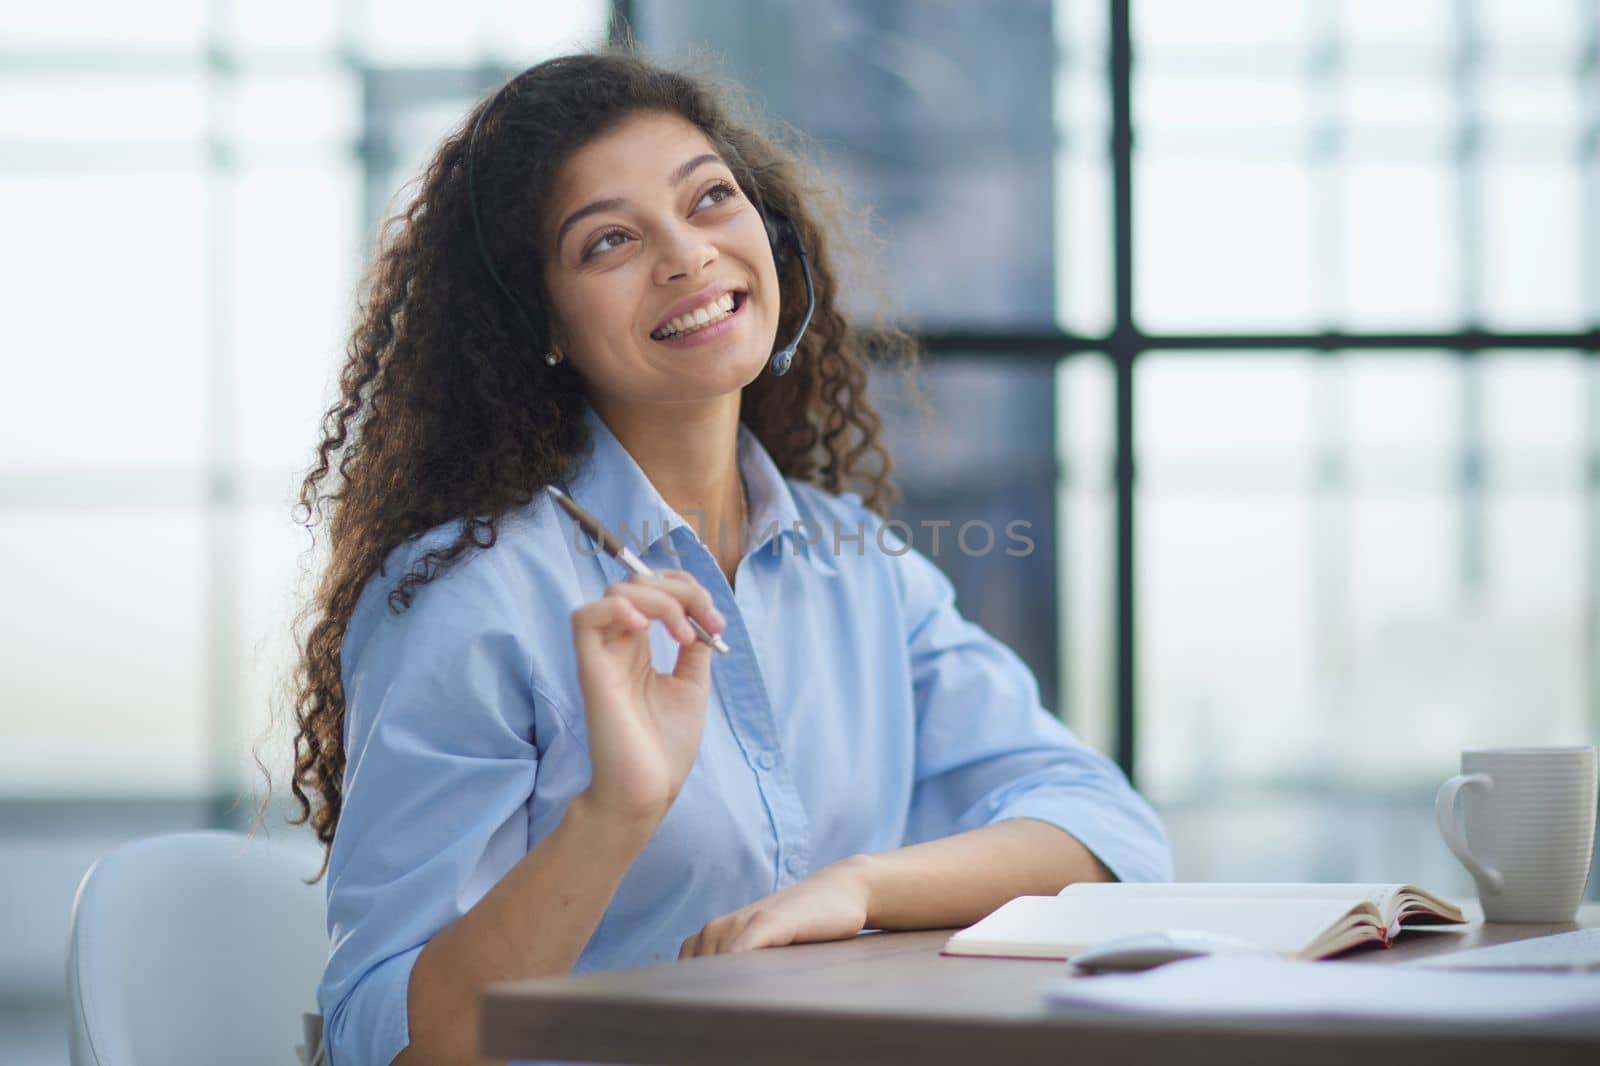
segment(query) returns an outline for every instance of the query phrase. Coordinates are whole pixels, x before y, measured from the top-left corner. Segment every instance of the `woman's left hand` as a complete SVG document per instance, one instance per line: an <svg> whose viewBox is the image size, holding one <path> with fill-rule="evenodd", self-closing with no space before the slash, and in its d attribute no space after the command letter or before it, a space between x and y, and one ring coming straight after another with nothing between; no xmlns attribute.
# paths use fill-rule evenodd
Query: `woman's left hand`
<svg viewBox="0 0 1600 1066"><path fill-rule="evenodd" d="M848 860L823 868L802 881L712 921L682 944L679 958L737 952L766 947L841 939L853 936L864 929L868 914L867 882L856 861Z"/></svg>

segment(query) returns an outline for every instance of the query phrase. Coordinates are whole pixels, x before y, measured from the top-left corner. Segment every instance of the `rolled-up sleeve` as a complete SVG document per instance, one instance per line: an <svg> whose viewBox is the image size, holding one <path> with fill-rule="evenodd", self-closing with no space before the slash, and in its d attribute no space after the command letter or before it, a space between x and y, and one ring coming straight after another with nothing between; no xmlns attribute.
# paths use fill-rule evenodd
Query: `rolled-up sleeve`
<svg viewBox="0 0 1600 1066"><path fill-rule="evenodd" d="M1070 730L1042 706L1033 674L1015 653L957 612L951 582L929 559L912 549L896 558L907 627L917 718L915 777L907 843L923 841L1014 818L1032 818L1058 826L1079 840L1121 881L1169 880L1172 876L1170 848L1158 818L1113 762L1079 742Z"/></svg>
<svg viewBox="0 0 1600 1066"><path fill-rule="evenodd" d="M473 906L527 851L527 804L538 768L530 663L516 609L487 557L477 555L420 589L410 607L396 616L383 600L398 571L391 563L388 582L367 589L346 635L342 665L346 707L346 765L341 816L330 857L327 888L330 956L318 993L333 1066L388 1063L409 1043L407 993L412 966L426 941Z"/></svg>

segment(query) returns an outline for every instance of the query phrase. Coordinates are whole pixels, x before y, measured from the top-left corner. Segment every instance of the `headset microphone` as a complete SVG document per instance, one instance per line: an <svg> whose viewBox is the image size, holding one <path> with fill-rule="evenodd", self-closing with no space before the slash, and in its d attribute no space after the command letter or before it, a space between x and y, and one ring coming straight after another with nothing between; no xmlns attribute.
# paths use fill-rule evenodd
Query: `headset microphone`
<svg viewBox="0 0 1600 1066"><path fill-rule="evenodd" d="M776 266L781 270L787 259L782 245L786 243L793 247L798 256L803 276L807 302L799 327L790 342L771 356L769 367L773 376L781 376L788 371L814 312L815 302L813 279L806 250L791 220L780 212L768 209L765 213L768 220L768 229L771 234Z"/></svg>

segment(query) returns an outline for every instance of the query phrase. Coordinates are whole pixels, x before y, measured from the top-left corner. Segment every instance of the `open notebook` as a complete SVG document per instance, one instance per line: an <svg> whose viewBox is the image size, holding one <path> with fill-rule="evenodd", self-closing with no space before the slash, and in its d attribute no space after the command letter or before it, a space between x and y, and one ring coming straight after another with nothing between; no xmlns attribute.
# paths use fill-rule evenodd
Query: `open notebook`
<svg viewBox="0 0 1600 1066"><path fill-rule="evenodd" d="M1057 896L1024 896L1013 899L976 924L951 936L944 949L944 954L1061 959L1120 936L1172 930L1197 930L1239 937L1287 957L1307 959L1324 958L1370 942L1387 946L1405 924L1463 923L1466 919L1456 906L1423 889L1402 884L1084 883L1069 885Z"/></svg>

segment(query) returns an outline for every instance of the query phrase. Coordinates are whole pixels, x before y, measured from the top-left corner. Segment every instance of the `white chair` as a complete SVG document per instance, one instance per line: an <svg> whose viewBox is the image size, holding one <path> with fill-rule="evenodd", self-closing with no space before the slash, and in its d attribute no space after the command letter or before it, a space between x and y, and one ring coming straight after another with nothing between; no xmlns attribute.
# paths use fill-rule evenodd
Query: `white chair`
<svg viewBox="0 0 1600 1066"><path fill-rule="evenodd" d="M73 907L67 962L70 1061L75 1066L165 1066L294 1062L296 1040L302 1040L302 1014L316 1010L315 992L328 951L322 884L306 885L320 862L315 850L228 832L189 832L151 838L120 847L100 859L83 877Z"/></svg>

